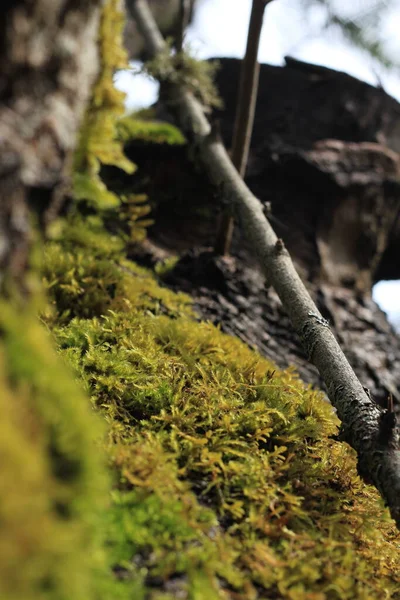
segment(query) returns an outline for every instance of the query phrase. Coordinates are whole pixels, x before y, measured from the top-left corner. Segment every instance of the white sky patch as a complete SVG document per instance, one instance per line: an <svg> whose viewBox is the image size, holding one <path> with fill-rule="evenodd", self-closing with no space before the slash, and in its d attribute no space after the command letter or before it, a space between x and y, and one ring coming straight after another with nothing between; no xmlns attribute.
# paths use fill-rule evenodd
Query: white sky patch
<svg viewBox="0 0 400 600"><path fill-rule="evenodd" d="M373 298L388 315L389 319L400 328L400 281L382 281L374 286L373 293Z"/></svg>
<svg viewBox="0 0 400 600"><path fill-rule="evenodd" d="M290 55L307 62L318 64L346 72L373 85L382 84L385 90L400 101L400 73L389 73L378 65L364 53L344 41L340 33L335 30L321 32L326 16L326 10L317 6L305 13L294 0L283 0L279 2L272 2L266 9L259 53L260 61L277 65L284 64L284 56ZM251 0L236 0L233 7L233 0L200 0L196 14L195 22L189 29L186 40L199 58L207 58L215 56L236 57L241 58L245 52L247 33L251 7ZM121 71L116 78L117 87L127 93L127 105L129 109L147 106L156 100L158 88L157 84L143 75L127 74ZM400 63L400 0L396 0L394 7L384 23L384 33L387 44L394 56L398 55ZM349 0L338 0L337 4L347 5Z"/></svg>
<svg viewBox="0 0 400 600"><path fill-rule="evenodd" d="M156 101L158 93L159 84L145 75L138 73L142 64L136 60L131 63L131 70L119 71L115 77L115 86L126 94L126 100L125 102L127 110L136 110L148 107Z"/></svg>

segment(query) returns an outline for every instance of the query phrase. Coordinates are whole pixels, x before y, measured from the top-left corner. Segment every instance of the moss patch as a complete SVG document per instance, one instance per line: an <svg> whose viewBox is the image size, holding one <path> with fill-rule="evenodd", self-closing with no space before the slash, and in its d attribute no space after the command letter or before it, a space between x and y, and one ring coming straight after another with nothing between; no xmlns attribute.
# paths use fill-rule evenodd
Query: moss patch
<svg viewBox="0 0 400 600"><path fill-rule="evenodd" d="M375 491L362 483L356 474L354 455L348 447L331 439L337 427L336 417L321 395L305 387L292 371L282 372L238 341L225 335L210 324L195 321L188 298L160 287L153 275L123 259L116 238L89 228L86 236L76 234L85 226L74 224L62 243L51 243L47 250L45 273L53 308L47 317L62 353L73 366L110 427L105 447L116 479L106 526L108 560L113 568L121 598L154 599L186 598L195 600L277 598L304 600L371 598L399 598L399 537Z"/></svg>
<svg viewBox="0 0 400 600"><path fill-rule="evenodd" d="M37 600L41 599L68 600L89 600L98 598L97 573L105 570L101 558L99 514L106 501L106 479L105 466L99 454L99 445L103 432L99 419L94 416L87 399L73 379L69 370L55 352L48 335L39 324L35 315L2 303L0 313L1 342L0 347L0 408L1 412L0 455L1 459L0 508L0 597L4 600Z"/></svg>
<svg viewBox="0 0 400 600"><path fill-rule="evenodd" d="M185 294L175 294L159 286L146 270L123 258L124 242L122 238L106 232L101 219L96 216L89 217L84 221L80 216L73 218L69 226L61 230L62 243L54 241L46 245L43 273L53 306L56 310L52 313L50 305L45 317L49 323L67 322L73 317L91 318L106 315L109 310L128 314L133 310L150 314L167 314L174 317L180 315L193 315L190 299Z"/></svg>
<svg viewBox="0 0 400 600"><path fill-rule="evenodd" d="M172 124L145 119L139 115L132 114L124 117L119 120L117 126L119 138L125 143L132 139L155 143L159 144L164 143L171 145L183 145L185 142L185 138L179 129Z"/></svg>
<svg viewBox="0 0 400 600"><path fill-rule="evenodd" d="M117 124L120 117L124 115L125 109L124 104L125 94L114 87L113 79L116 69L128 68L128 58L122 42L122 34L125 22L124 15L120 7L120 0L107 0L102 11L99 36L100 73L94 87L91 99L81 129L79 143L75 153L74 162L73 185L74 197L78 200L84 200L93 204L98 208L106 208L118 206L121 202L117 195L107 189L99 174L102 164L116 166L130 174L134 172L137 167L125 156L122 143L117 134Z"/></svg>

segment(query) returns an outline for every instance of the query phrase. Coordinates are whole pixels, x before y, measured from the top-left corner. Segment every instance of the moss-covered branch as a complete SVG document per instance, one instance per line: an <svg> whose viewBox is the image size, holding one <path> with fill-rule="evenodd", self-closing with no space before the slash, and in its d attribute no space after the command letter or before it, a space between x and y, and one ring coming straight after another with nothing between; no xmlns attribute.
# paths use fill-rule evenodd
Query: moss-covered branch
<svg viewBox="0 0 400 600"><path fill-rule="evenodd" d="M329 396L342 422L342 436L357 452L360 473L373 482L389 506L393 517L400 527L400 457L397 428L390 428L390 417L367 395L345 357L328 325L322 318L295 269L282 241L276 235L263 213L261 204L253 195L239 176L218 136L214 135L199 103L184 86L177 84L166 85L164 98L196 152L212 180L220 187L224 201L231 204L237 214L244 232L269 280L275 288L303 343L308 356L317 367L326 384ZM137 0L130 4L131 10L146 41L148 52L154 55L165 50L165 44L145 0Z"/></svg>

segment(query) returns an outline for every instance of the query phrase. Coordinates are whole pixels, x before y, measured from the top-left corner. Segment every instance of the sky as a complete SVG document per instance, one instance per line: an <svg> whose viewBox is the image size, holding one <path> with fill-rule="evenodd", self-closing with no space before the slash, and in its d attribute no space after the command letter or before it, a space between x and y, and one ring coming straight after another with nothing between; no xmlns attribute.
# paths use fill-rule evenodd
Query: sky
<svg viewBox="0 0 400 600"><path fill-rule="evenodd" d="M338 31L326 31L321 34L321 29L325 16L324 10L317 6L306 13L299 9L299 3L295 0L275 0L266 9L260 45L259 61L281 66L284 62L284 56L289 55L298 59L340 70L374 85L381 84L386 91L400 101L400 73L390 73L379 67L361 51L356 49L346 42ZM242 58L245 50L251 6L251 0L199 0L199 5L192 25L187 32L186 41L199 59L217 56L234 57ZM127 94L126 104L128 109L135 109L148 106L156 100L158 87L156 83L141 75L134 75L132 71L119 73L115 84ZM400 282L380 282L374 289L374 297L393 322L400 327ZM385 42L392 55L400 62L400 0L392 0L393 8L382 25ZM364 10L377 0L333 0L348 10ZM139 68L139 63L133 63L134 70Z"/></svg>

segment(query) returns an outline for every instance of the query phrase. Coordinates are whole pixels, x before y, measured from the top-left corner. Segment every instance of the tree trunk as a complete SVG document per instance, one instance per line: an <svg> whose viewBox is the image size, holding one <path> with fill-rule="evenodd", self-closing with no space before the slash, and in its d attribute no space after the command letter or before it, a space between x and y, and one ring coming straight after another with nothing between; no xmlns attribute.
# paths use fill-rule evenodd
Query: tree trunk
<svg viewBox="0 0 400 600"><path fill-rule="evenodd" d="M82 115L98 68L97 46L96 42L101 0L87 0L81 3L74 0L18 0L13 2L6 0L0 19L0 266L2 293L7 281L22 292L26 292L26 274L29 267L29 251L32 240L32 224L36 221L42 228L51 213L55 212L59 197L68 181L68 169Z"/></svg>

